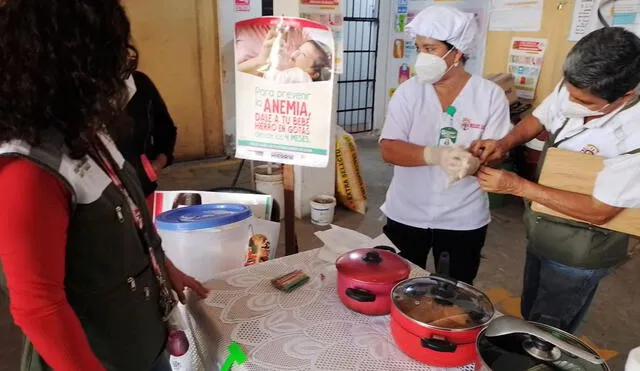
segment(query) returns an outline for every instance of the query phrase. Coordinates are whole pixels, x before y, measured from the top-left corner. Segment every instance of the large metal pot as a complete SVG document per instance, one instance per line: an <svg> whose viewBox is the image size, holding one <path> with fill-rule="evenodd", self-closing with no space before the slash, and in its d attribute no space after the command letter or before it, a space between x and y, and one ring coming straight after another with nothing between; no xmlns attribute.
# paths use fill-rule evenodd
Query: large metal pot
<svg viewBox="0 0 640 371"><path fill-rule="evenodd" d="M337 283L337 291L342 302L350 309L366 315L385 315L389 313L391 304L390 294L392 289L396 284L409 276L411 268L406 260L393 252L389 247L380 246L375 248L367 248L354 250L341 255L336 262L336 267L338 272Z"/></svg>
<svg viewBox="0 0 640 371"><path fill-rule="evenodd" d="M398 284L392 291L391 324L391 332L396 345L411 358L423 363L440 367L462 367L477 362L475 341L478 334L494 316L494 308L488 297L480 291L469 285L444 276L432 275L428 277L408 279Z"/></svg>
<svg viewBox="0 0 640 371"><path fill-rule="evenodd" d="M503 316L495 319L478 335L477 344L479 359L475 370L491 371L610 371L609 367L597 354L593 349L574 336L550 326L543 324L531 322L508 316Z"/></svg>

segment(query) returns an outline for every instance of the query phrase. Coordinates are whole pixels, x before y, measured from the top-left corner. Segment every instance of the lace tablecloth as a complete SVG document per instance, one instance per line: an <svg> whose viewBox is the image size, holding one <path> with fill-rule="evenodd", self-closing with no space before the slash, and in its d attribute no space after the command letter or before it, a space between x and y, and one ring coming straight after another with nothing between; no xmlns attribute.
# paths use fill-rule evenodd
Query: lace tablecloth
<svg viewBox="0 0 640 371"><path fill-rule="evenodd" d="M232 342L237 342L248 356L247 362L240 366L234 365L232 370L255 371L288 370L294 371L311 370L360 370L364 371L381 370L421 370L440 371L445 369L427 366L414 361L406 356L395 346L389 330L389 316L372 317L359 314L348 309L341 303L336 291L337 274L334 265L317 258L318 249L228 272L205 284L211 290L207 299L191 304L191 314L188 319L192 342L191 357L198 353L197 365L188 369L217 370L228 356L228 345ZM301 268L312 280L290 293L280 292L271 286L270 279ZM414 267L411 277L429 275L425 270ZM474 366L468 366L458 370L472 371Z"/></svg>

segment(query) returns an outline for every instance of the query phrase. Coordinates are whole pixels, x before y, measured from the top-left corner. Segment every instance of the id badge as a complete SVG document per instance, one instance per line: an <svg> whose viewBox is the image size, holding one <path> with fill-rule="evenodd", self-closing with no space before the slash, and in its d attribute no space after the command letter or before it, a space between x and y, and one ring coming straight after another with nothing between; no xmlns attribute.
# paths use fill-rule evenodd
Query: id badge
<svg viewBox="0 0 640 371"><path fill-rule="evenodd" d="M444 127L440 129L440 133L438 142L438 146L441 147L454 146L457 140L458 132L455 128L451 127Z"/></svg>

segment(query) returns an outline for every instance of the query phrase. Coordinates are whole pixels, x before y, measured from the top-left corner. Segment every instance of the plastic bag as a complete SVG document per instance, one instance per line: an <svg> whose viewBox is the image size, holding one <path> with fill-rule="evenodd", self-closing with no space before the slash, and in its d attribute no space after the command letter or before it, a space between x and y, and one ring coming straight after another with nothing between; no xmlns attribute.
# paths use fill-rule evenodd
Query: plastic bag
<svg viewBox="0 0 640 371"><path fill-rule="evenodd" d="M339 126L336 133L336 197L338 202L349 209L364 215L367 208L367 198L365 184L362 177L360 169L357 148L354 138Z"/></svg>
<svg viewBox="0 0 640 371"><path fill-rule="evenodd" d="M448 176L446 187L449 187L464 178L468 176L474 175L478 170L481 164L479 159L475 157L470 157L460 160L462 161L461 166L457 173L449 173Z"/></svg>

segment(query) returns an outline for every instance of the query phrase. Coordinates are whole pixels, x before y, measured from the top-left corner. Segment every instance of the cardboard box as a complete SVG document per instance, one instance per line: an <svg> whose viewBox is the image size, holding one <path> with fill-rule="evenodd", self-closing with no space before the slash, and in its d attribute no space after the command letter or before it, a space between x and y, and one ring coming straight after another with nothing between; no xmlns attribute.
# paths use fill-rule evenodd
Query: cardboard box
<svg viewBox="0 0 640 371"><path fill-rule="evenodd" d="M515 83L515 79L513 75L509 73L501 73L497 74L490 75L486 77L488 80L492 81L500 86L504 90L510 105L514 103L518 100L516 93Z"/></svg>
<svg viewBox="0 0 640 371"><path fill-rule="evenodd" d="M547 153L545 162L539 180L539 184L553 188L588 195L592 195L598 173L604 168L604 158L596 156L554 148L550 148ZM640 209L625 209L609 222L601 226L603 228L628 234L632 236L640 236ZM577 220L573 218L534 202L531 210L541 213L572 220Z"/></svg>

